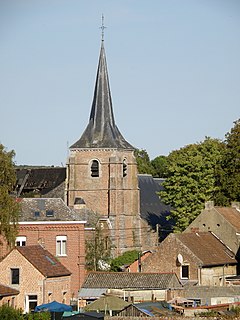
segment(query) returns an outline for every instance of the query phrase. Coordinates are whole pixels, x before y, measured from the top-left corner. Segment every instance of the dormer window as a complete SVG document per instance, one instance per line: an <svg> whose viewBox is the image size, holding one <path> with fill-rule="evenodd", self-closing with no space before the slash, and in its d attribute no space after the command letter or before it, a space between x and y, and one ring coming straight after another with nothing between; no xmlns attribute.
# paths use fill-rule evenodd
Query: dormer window
<svg viewBox="0 0 240 320"><path fill-rule="evenodd" d="M54 211L52 210L47 210L46 213L46 217L53 217L54 215Z"/></svg>
<svg viewBox="0 0 240 320"><path fill-rule="evenodd" d="M96 160L92 160L91 169L91 177L99 177L99 162Z"/></svg>
<svg viewBox="0 0 240 320"><path fill-rule="evenodd" d="M124 159L123 162L123 177L127 176L127 166L126 159Z"/></svg>

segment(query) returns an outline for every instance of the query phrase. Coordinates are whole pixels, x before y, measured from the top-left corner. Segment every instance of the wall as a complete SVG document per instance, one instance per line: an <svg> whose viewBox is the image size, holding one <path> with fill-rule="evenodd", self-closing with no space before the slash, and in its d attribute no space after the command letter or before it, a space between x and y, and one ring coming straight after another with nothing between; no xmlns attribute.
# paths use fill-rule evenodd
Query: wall
<svg viewBox="0 0 240 320"><path fill-rule="evenodd" d="M51 299L61 302L63 299L63 291L66 292L65 296L67 301L70 302L70 278L69 276L58 278L45 280L44 276L26 259L15 249L10 252L8 256L4 257L6 258L0 262L0 269L5 271L0 273L0 282L3 284L19 290L20 292L15 299L16 307L23 309L26 313L27 310L25 304L26 296L31 295L37 295L37 305L48 302L48 292L52 291ZM11 268L19 268L20 275L19 280L19 284L11 285Z"/></svg>
<svg viewBox="0 0 240 320"><path fill-rule="evenodd" d="M116 256L128 250L141 249L141 231L139 201L139 194L136 161L132 151L127 150L105 149L91 149L87 150L82 150L72 151L67 166L67 205L73 208L75 198L79 197L84 199L87 207L102 216L109 218L111 225L111 237L114 249L113 254ZM100 165L99 169L99 177L91 177L91 161L94 159L98 160ZM123 178L123 160L126 159L127 167L127 175Z"/></svg>
<svg viewBox="0 0 240 320"><path fill-rule="evenodd" d="M19 236L26 236L27 238L26 245L31 245L40 244L51 253L56 257L56 236L63 235L67 236L67 256L58 256L58 260L72 273L71 278L71 295L77 299L77 294L80 287L84 281L85 277L85 248L84 223L66 223L62 221L57 222L59 223L49 222L45 223L41 222L37 223L21 223L19 226Z"/></svg>
<svg viewBox="0 0 240 320"><path fill-rule="evenodd" d="M177 257L180 252L184 259L184 263L189 264L189 280L198 280L198 269L197 265L201 262L192 254L192 252L185 247L175 236L174 234L170 234L159 246L157 250L154 252L142 262L142 272L171 272L176 273L177 277L181 280L181 265L177 263Z"/></svg>
<svg viewBox="0 0 240 320"><path fill-rule="evenodd" d="M235 276L236 274L236 266L226 265L228 266L217 266L209 268L202 268L200 272L201 272L201 285L206 286L222 286L226 283L225 282L224 278L228 276Z"/></svg>

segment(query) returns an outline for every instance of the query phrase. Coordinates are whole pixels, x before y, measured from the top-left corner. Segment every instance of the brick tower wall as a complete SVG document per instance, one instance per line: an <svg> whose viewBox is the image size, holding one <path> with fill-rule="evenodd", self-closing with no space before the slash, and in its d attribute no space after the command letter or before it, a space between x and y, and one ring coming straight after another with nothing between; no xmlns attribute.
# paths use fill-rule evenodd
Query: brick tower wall
<svg viewBox="0 0 240 320"><path fill-rule="evenodd" d="M111 235L115 248L115 256L125 251L141 248L141 230L139 200L139 192L137 174L137 166L133 151L129 150L93 149L80 149L71 152L68 163L67 184L67 203L70 207L74 206L75 198L83 198L86 204L86 207L98 213L100 216L109 218L112 224ZM91 168L92 160L97 160L99 163L99 177L91 177ZM124 160L127 165L126 176L123 176L123 164Z"/></svg>

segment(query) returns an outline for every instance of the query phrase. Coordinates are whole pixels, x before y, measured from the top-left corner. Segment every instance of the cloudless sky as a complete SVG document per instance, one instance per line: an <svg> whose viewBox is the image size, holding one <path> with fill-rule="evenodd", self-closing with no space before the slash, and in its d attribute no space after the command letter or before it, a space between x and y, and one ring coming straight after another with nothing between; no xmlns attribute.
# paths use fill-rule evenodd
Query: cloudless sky
<svg viewBox="0 0 240 320"><path fill-rule="evenodd" d="M15 161L17 165L65 165L68 154L68 147L78 140L88 123L93 94L101 41L101 14L105 16L105 46L115 119L119 129L127 141L136 147L147 151L151 159L159 155L165 155L188 144L202 141L206 136L222 139L233 126L233 122L240 118L240 0L74 0L0 0L0 106L1 110L0 133L0 142L9 150L15 150L16 154Z"/></svg>

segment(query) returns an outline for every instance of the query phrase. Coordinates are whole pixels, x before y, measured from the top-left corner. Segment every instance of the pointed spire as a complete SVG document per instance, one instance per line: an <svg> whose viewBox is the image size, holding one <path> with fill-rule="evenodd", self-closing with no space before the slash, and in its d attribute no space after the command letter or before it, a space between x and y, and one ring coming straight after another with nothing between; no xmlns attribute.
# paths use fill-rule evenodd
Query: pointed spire
<svg viewBox="0 0 240 320"><path fill-rule="evenodd" d="M70 147L71 149L80 148L107 148L134 149L123 137L120 132L115 123L112 105L112 102L110 89L108 76L106 59L103 38L102 38L99 61L98 67L95 87L94 94L90 116L89 122L84 132L79 140ZM105 28L103 24L101 28Z"/></svg>

